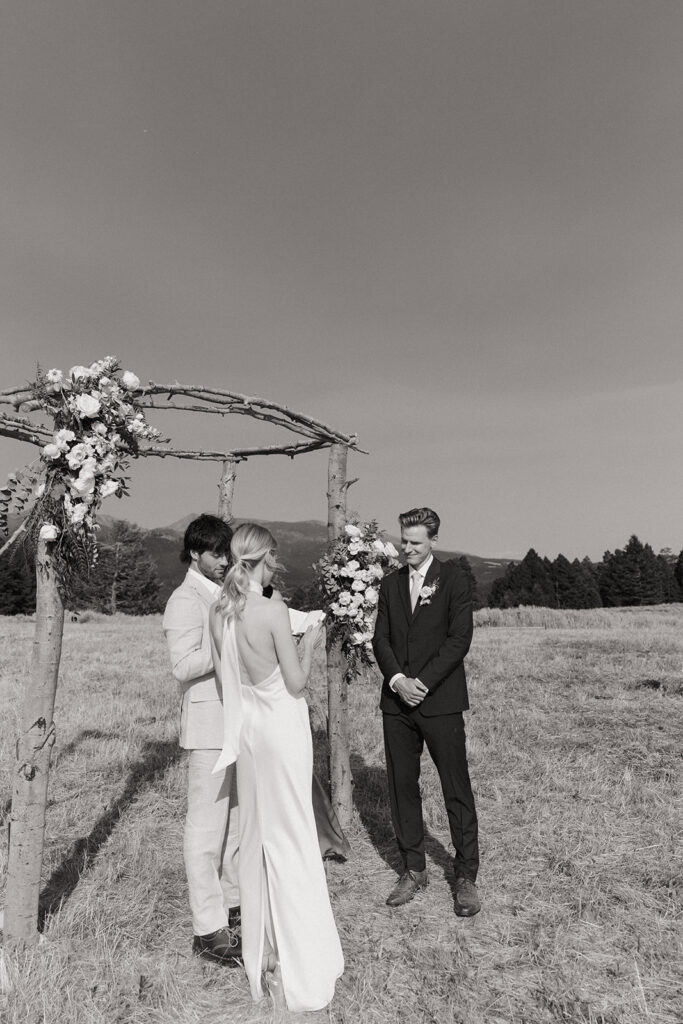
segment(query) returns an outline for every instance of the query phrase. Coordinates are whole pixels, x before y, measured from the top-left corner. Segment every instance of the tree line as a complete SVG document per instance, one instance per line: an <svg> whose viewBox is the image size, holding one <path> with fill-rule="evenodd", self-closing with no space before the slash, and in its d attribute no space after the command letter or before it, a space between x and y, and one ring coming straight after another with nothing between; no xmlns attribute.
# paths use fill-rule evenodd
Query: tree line
<svg viewBox="0 0 683 1024"><path fill-rule="evenodd" d="M633 534L624 548L606 552L598 564L587 559L569 561L562 553L553 561L541 557L531 548L521 562L509 564L504 574L492 583L488 603L492 607L505 608L523 605L535 605L561 609L652 605L683 601L683 549L677 556L668 548L656 554L649 544L642 542Z"/></svg>
<svg viewBox="0 0 683 1024"><path fill-rule="evenodd" d="M70 611L94 610L106 614L123 613L133 615L144 615L162 610L159 594L160 583L153 560L146 554L142 533L138 527L125 521L116 521L106 541L99 544L97 563L88 574L80 577L71 584L66 603ZM35 612L35 571L31 556L25 549L17 547L0 557L0 615L29 614Z"/></svg>
<svg viewBox="0 0 683 1024"><path fill-rule="evenodd" d="M570 560L560 553L553 562L530 549L520 562L510 563L503 574L493 582L487 600L480 592L475 574L465 555L455 559L470 580L475 609L485 604L500 608L533 605L562 609L648 605L683 601L683 550L677 555L666 548L657 554L633 534L624 548L606 552L598 564L586 558ZM78 580L68 596L68 608L73 611L93 610L106 614L122 613L140 615L161 611L160 584L153 559L146 553L142 530L126 521L115 521L106 542L100 542L98 563L88 576ZM29 557L19 549L0 556L0 615L31 614L35 609L35 573ZM306 587L282 588L289 603L303 610L320 607L321 594L316 580Z"/></svg>

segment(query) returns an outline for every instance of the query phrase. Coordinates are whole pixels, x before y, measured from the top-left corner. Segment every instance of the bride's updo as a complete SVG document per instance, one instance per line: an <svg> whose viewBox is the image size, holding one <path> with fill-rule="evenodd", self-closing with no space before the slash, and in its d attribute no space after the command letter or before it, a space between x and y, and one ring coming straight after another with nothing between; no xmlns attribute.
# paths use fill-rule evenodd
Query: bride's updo
<svg viewBox="0 0 683 1024"><path fill-rule="evenodd" d="M226 575L219 599L219 609L225 619L239 617L245 605L250 581L249 572L254 570L261 560L265 558L265 565L272 571L276 571L279 567L275 554L277 543L270 532L262 526L251 523L246 523L237 528L232 538L231 545L232 565Z"/></svg>

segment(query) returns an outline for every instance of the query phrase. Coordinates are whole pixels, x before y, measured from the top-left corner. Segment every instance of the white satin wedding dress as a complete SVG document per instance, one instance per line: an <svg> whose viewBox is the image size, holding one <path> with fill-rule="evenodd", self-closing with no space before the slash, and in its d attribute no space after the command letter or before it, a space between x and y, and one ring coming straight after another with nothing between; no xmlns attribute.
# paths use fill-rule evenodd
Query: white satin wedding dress
<svg viewBox="0 0 683 1024"><path fill-rule="evenodd" d="M295 697L287 690L279 666L265 679L254 684L241 680L234 620L224 626L221 656L225 741L215 772L236 760L240 826L239 877L241 900L243 958L254 1001L262 998L261 972L266 935L279 960L286 1003L290 1011L312 1011L325 1007L333 999L335 983L344 971L343 954L332 913L317 835L311 797L312 743L307 704L303 696Z"/></svg>

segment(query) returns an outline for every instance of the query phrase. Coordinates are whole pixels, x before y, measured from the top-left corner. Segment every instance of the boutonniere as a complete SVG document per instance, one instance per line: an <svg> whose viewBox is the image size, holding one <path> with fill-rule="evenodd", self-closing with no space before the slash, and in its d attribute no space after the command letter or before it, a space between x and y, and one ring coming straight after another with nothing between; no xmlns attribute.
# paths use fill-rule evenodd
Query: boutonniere
<svg viewBox="0 0 683 1024"><path fill-rule="evenodd" d="M426 605L430 604L433 597L438 589L439 583L438 577L434 582L429 585L423 586L420 591L418 596L419 596L420 605Z"/></svg>

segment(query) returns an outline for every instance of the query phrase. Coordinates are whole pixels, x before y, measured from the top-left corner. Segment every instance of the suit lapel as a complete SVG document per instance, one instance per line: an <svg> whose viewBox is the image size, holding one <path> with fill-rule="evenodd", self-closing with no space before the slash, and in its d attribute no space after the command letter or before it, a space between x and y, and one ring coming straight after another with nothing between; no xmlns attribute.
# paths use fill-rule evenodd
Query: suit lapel
<svg viewBox="0 0 683 1024"><path fill-rule="evenodd" d="M209 607L213 603L214 599L207 588L198 580L194 578L193 574L187 573L185 580L185 584L205 606Z"/></svg>

